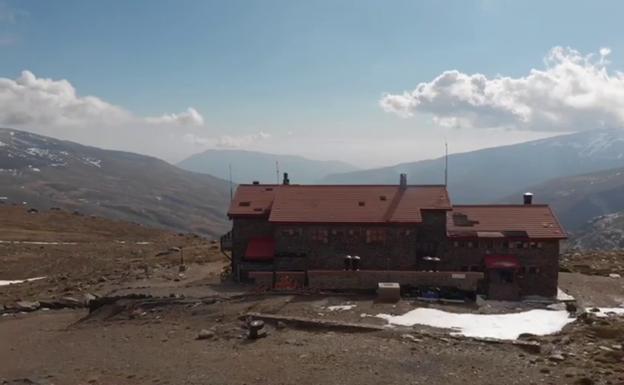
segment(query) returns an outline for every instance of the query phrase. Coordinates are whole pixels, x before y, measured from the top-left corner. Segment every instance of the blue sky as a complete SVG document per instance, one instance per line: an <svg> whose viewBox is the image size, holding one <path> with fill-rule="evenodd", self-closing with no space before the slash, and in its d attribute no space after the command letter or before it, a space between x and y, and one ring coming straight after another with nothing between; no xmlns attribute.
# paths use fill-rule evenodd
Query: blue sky
<svg viewBox="0 0 624 385"><path fill-rule="evenodd" d="M544 69L544 59L554 46L571 47L586 56L608 46L609 71L614 77L624 61L621 19L624 3L617 1L363 1L99 1L0 1L0 78L16 80L25 69L38 79L67 80L80 96L92 95L138 117L152 117L181 112L192 106L204 119L187 133L184 127L157 128L154 134L176 130L182 136L198 138L191 147L180 144L179 148L163 150L164 144L134 148L127 141L138 141L148 128L142 127L133 135L131 124L111 130L111 137L89 133L87 128L56 128L48 133L93 144L135 150L175 161L203 147L233 146L286 153L298 153L317 158L338 158L366 166L387 164L430 157L441 152L443 137L449 138L452 150L459 151L551 135L564 129L498 126L487 121L493 127L450 127L433 118L439 109L411 110L408 117L379 105L384 95L414 90L420 82L430 82L447 70L457 70L463 74L483 74L490 80L498 75L525 78L533 68ZM38 120L23 127L47 134L45 122Z"/></svg>

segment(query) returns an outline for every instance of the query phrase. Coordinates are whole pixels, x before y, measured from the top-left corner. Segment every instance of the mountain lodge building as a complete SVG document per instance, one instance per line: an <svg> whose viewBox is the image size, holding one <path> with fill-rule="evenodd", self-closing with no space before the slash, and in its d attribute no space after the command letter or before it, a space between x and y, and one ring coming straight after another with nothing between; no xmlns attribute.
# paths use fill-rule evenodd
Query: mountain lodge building
<svg viewBox="0 0 624 385"><path fill-rule="evenodd" d="M532 196L525 194L523 205L452 205L446 187L442 185L408 185L406 174L401 174L399 185L290 185L286 174L282 185L251 184L238 186L228 212L233 224L232 231L222 238L222 247L231 251L232 270L235 279L278 288L308 287L332 290L375 289L379 282L399 282L403 288L423 289L431 287L481 293L492 299L516 300L527 296L556 297L559 265L559 243L567 236L548 205L532 204Z"/></svg>

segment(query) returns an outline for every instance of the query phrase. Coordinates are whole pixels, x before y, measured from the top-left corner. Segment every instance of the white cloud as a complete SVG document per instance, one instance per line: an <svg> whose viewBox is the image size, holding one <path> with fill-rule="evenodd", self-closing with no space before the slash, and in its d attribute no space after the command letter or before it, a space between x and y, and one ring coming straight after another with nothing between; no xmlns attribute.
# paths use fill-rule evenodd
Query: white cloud
<svg viewBox="0 0 624 385"><path fill-rule="evenodd" d="M165 124L186 126L203 124L203 117L192 107L179 114L167 114L157 117L139 117L122 108L109 103L95 96L79 96L73 86L66 79L56 80L36 77L31 71L23 71L17 79L0 78L0 103L3 107L0 111L0 123L12 126L37 125L72 127L70 126L105 126L125 124L147 124L160 125Z"/></svg>
<svg viewBox="0 0 624 385"><path fill-rule="evenodd" d="M379 102L385 111L408 117L418 113L430 114L437 125L444 127L477 128L499 128L529 131L554 132L587 130L602 127L624 127L624 75L620 72L608 72L608 56L612 51L608 48L601 48L598 59L593 55L584 55L570 48L555 47L546 55L544 69L533 69L525 76L516 78L501 76L489 78L482 74L467 74L454 70L444 72L430 82L420 83L414 90L400 94L385 94Z"/></svg>
<svg viewBox="0 0 624 385"><path fill-rule="evenodd" d="M200 126L204 124L204 120L202 116L198 111L191 107L190 107L185 111L178 114L173 113L171 114L167 114L157 117L150 117L146 118L146 121L157 124L168 124L189 125L193 125Z"/></svg>
<svg viewBox="0 0 624 385"><path fill-rule="evenodd" d="M119 106L110 103L95 96L80 96L69 81L62 79L58 80L38 77L29 71L24 71L16 79L0 78L0 126L23 129L37 133L107 148L119 149L153 155L176 161L207 145L199 142L190 143L184 136L191 135L199 137L205 134L206 129L203 116L195 109L191 107L180 113L170 113L152 117L139 116ZM212 146L217 146L219 138L211 139Z"/></svg>
<svg viewBox="0 0 624 385"><path fill-rule="evenodd" d="M216 147L229 148L240 148L247 147L258 142L263 141L270 138L270 134L260 131L260 132L253 134L238 136L234 136L226 135L219 137L216 143Z"/></svg>
<svg viewBox="0 0 624 385"><path fill-rule="evenodd" d="M225 135L217 137L204 137L192 134L188 134L184 135L185 142L198 146L226 148L230 149L247 148L251 147L271 137L271 135L265 132L261 131L257 133L241 135L237 136L233 135Z"/></svg>

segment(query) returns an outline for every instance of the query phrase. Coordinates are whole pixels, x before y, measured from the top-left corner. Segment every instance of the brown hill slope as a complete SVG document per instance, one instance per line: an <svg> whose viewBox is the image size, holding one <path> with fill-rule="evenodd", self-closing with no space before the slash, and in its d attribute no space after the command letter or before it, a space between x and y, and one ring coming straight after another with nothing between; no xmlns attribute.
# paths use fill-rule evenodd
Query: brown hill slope
<svg viewBox="0 0 624 385"><path fill-rule="evenodd" d="M225 213L229 197L229 185L226 181L210 176L185 171L156 158L125 152L105 150L15 130L0 128L0 202L22 204L43 209L57 206L90 214L139 223L149 226L216 236L227 229Z"/></svg>
<svg viewBox="0 0 624 385"><path fill-rule="evenodd" d="M624 248L624 167L602 171L554 179L541 184L529 187L525 190L535 193L535 202L550 204L553 208L564 226L571 234L570 246L586 249L615 249ZM520 193L508 197L503 201L515 201Z"/></svg>

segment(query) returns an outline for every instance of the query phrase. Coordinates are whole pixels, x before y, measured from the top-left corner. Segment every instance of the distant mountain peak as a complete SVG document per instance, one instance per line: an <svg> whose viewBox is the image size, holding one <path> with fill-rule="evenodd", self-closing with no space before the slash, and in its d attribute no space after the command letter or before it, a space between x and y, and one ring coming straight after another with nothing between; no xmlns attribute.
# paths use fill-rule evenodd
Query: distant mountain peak
<svg viewBox="0 0 624 385"><path fill-rule="evenodd" d="M329 174L339 172L348 172L358 170L355 166L345 162L330 160L315 160L296 155L273 154L269 153L245 150L215 149L210 149L194 155L178 163L179 167L192 171L214 175L225 179L229 179L229 166L231 165L233 180L238 183L249 183L253 181L258 181L264 183L274 183L281 178L276 172L276 161L280 172L288 172L293 183L316 183Z"/></svg>

